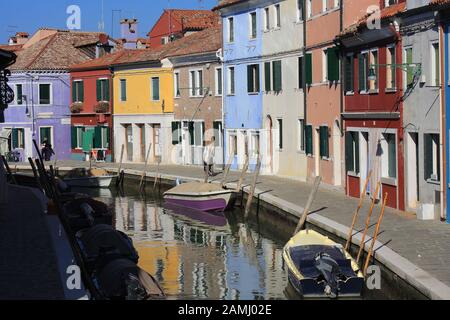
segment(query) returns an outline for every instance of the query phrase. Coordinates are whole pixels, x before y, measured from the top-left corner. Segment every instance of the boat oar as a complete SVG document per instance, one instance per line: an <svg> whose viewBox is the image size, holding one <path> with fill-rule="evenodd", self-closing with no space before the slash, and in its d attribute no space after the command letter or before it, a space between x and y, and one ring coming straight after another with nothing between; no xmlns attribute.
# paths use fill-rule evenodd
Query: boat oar
<svg viewBox="0 0 450 320"><path fill-rule="evenodd" d="M375 205L377 197L378 194L380 189L381 184L382 183L378 182L376 188L375 193L373 198L368 216L366 220L366 223L365 227L360 244L359 249L359 250L357 257L356 262L359 266L359 261L365 245L365 240L370 224L371 218Z"/></svg>
<svg viewBox="0 0 450 320"><path fill-rule="evenodd" d="M375 243L377 240L379 232L379 229L384 215L385 209L387 202L388 194L386 193L384 198L383 205L382 207L380 216L378 220L373 238L365 263L363 271L363 274L366 275L367 270L373 251Z"/></svg>
<svg viewBox="0 0 450 320"><path fill-rule="evenodd" d="M367 189L368 183L372 174L372 171L370 171L365 181L363 189L361 193L359 203L357 208L354 214L352 222L350 229L345 247L345 250L348 251L351 244L352 237L353 235L353 231L361 209L366 195L366 191Z"/></svg>
<svg viewBox="0 0 450 320"><path fill-rule="evenodd" d="M306 222L309 212L318 190L322 180L322 176L317 176L314 183L313 188L309 196L308 200L301 218L298 224L294 233L294 235L298 233L299 231L303 229L303 227Z"/></svg>

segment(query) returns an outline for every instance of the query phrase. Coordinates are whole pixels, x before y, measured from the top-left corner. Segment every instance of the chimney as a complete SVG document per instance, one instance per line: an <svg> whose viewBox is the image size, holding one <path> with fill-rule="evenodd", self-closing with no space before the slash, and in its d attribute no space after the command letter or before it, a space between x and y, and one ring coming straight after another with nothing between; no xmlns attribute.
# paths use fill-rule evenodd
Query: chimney
<svg viewBox="0 0 450 320"><path fill-rule="evenodd" d="M128 49L136 49L137 45L138 35L138 23L137 19L124 19L120 21L121 29L121 38L125 40L124 48Z"/></svg>
<svg viewBox="0 0 450 320"><path fill-rule="evenodd" d="M29 39L29 34L25 32L18 32L15 37L16 39L16 44L21 45L26 43Z"/></svg>

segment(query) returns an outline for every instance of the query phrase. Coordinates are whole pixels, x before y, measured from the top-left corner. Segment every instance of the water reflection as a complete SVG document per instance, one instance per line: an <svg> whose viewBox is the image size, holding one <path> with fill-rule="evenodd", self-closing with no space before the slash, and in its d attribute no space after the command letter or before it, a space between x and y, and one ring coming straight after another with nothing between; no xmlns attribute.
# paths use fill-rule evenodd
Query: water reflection
<svg viewBox="0 0 450 320"><path fill-rule="evenodd" d="M150 198L144 199L137 196L122 196L113 199L116 214L115 223L116 228L129 234L133 239L140 256L140 266L155 276L169 297L175 299L224 299L228 300L249 299L285 299L284 292L288 279L282 268L282 243L259 235L256 231L238 222L235 213L229 213L226 217L202 213L177 207L167 207Z"/></svg>

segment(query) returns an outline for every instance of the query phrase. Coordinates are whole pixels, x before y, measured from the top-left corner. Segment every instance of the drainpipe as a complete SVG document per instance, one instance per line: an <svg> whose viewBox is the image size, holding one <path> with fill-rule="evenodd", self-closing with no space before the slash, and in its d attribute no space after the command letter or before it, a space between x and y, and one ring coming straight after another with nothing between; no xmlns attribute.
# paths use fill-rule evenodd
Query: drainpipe
<svg viewBox="0 0 450 320"><path fill-rule="evenodd" d="M340 67L341 65L340 84L341 93L340 96L340 113L339 117L340 127L340 132L341 138L345 136L344 121L343 117L344 107L344 85L343 81L344 77L344 55L341 49L340 52L341 60ZM341 172L340 177L341 175L341 181L337 182L335 180L335 184L340 183L338 184L342 185L343 177L345 182L343 184L344 190L347 195L347 179L345 170L343 170L342 162L342 158L346 159L345 158L346 151L345 148L346 148L345 144L341 140L341 145L343 145L343 149L341 146L341 156L340 158L341 162L338 167ZM343 19L344 1L340 1L340 32L344 31L343 30Z"/></svg>
<svg viewBox="0 0 450 320"><path fill-rule="evenodd" d="M441 71L440 78L441 76L440 96L440 114L441 118L440 129L440 170L441 174L440 189L440 203L441 201L440 210L440 216L442 221L445 221L446 217L446 203L445 199L446 189L446 172L444 163L446 159L445 145L444 130L446 121L445 108L444 109L445 101L444 93L445 83L445 70L447 70L445 64L445 58L444 60L445 53L443 37L444 37L443 23L439 22L439 37L440 59Z"/></svg>
<svg viewBox="0 0 450 320"><path fill-rule="evenodd" d="M222 94L221 98L222 102L221 114L222 120L222 156L223 160L222 161L222 169L225 170L226 155L225 152L225 115L224 111L225 107L225 82L224 84L225 78L225 69L223 48L218 50L216 55L219 58L222 70Z"/></svg>
<svg viewBox="0 0 450 320"><path fill-rule="evenodd" d="M306 9L306 5L304 5L302 11L303 11L302 16L303 14L303 50L302 69L303 81L302 79L303 94L304 112L303 145L307 146L306 145L306 127L308 124L307 119L308 121L307 114L307 93L308 89L306 83L306 47L307 43L306 39L307 35L306 28L307 24ZM308 167L308 159L306 159L306 164ZM308 177L309 176L306 176L306 181ZM308 171L307 169L306 172Z"/></svg>

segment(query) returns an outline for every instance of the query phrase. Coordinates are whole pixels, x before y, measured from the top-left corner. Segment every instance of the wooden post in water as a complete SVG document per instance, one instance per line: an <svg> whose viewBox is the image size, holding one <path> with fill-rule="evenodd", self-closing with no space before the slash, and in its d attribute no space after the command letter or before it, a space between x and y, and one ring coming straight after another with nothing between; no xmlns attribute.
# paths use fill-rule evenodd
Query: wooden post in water
<svg viewBox="0 0 450 320"><path fill-rule="evenodd" d="M376 188L375 195L373 198L372 202L367 219L366 220L366 224L359 247L359 251L357 257L356 262L359 266L359 262L360 258L365 246L365 239L370 225L371 217L376 201L376 195L378 195L381 186L381 182L378 182Z"/></svg>
<svg viewBox="0 0 450 320"><path fill-rule="evenodd" d="M222 187L225 187L227 178L228 177L231 166L234 159L234 146L232 146L230 150L230 152L228 162L225 168L224 173L221 184Z"/></svg>
<svg viewBox="0 0 450 320"><path fill-rule="evenodd" d="M116 181L116 186L119 186L121 183L120 178L121 180L121 171L123 162L124 152L125 145L123 143L121 149L121 154L120 159L118 171Z"/></svg>
<svg viewBox="0 0 450 320"><path fill-rule="evenodd" d="M238 184L236 188L236 192L239 192L242 186L243 182L244 179L247 173L249 166L249 157L250 156L246 155L246 158L244 166L241 172L240 178L238 182Z"/></svg>
<svg viewBox="0 0 450 320"><path fill-rule="evenodd" d="M151 150L151 148L152 144L150 143L146 156L145 161L144 169L141 176L139 188L141 192L144 188L145 190L145 185L144 180L146 176L146 174L149 158Z"/></svg>
<svg viewBox="0 0 450 320"><path fill-rule="evenodd" d="M361 193L361 194L358 206L354 214L352 222L350 229L345 247L345 250L348 251L351 244L351 242L353 235L353 231L361 209L363 204L363 202L366 196L366 192L369 180L370 180L372 173L372 171L370 171L365 181L363 189Z"/></svg>
<svg viewBox="0 0 450 320"><path fill-rule="evenodd" d="M252 183L250 192L248 197L246 206L245 211L245 218L246 220L250 212L252 203L253 201L255 191L257 182L260 172L262 163L261 162L261 158L262 157L258 156L257 164L255 170L253 181Z"/></svg>
<svg viewBox="0 0 450 320"><path fill-rule="evenodd" d="M157 185L159 179L159 175L160 169L161 159L162 161L161 157L158 157L157 164L157 169L154 182L153 190L155 190Z"/></svg>
<svg viewBox="0 0 450 320"><path fill-rule="evenodd" d="M386 192L384 199L379 219L378 220L375 231L370 248L364 266L363 273L365 277L367 270L371 257L372 256L375 243L377 240L381 223L383 218L387 202L388 195Z"/></svg>
<svg viewBox="0 0 450 320"><path fill-rule="evenodd" d="M306 222L310 209L315 198L320 185L322 180L322 176L317 176L307 202L300 220L294 233L294 235L298 233L299 231L303 229L303 227Z"/></svg>

